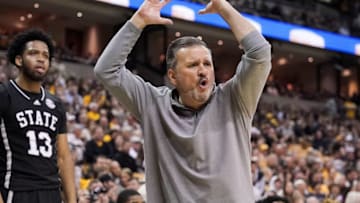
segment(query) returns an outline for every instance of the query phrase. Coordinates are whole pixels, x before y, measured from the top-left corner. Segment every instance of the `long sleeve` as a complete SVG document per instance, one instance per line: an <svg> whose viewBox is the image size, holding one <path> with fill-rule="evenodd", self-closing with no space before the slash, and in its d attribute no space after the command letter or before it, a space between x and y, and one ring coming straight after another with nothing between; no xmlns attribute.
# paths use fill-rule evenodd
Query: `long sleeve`
<svg viewBox="0 0 360 203"><path fill-rule="evenodd" d="M139 119L141 110L145 106L146 90L148 88L148 84L143 81L143 79L133 74L128 70L126 69L125 65L128 56L138 39L141 33L141 30L135 27L129 20L116 34L109 43L101 55L94 69L95 74L105 87L113 95L130 111Z"/></svg>
<svg viewBox="0 0 360 203"><path fill-rule="evenodd" d="M268 76L270 72L271 68L271 46L258 31L253 31L245 36L241 43L241 44L244 49L245 53L243 56L241 61L237 67L236 73L234 77L229 82L231 85L231 93L234 97L236 102L240 107L240 109L244 109L251 119L254 114L260 97Z"/></svg>

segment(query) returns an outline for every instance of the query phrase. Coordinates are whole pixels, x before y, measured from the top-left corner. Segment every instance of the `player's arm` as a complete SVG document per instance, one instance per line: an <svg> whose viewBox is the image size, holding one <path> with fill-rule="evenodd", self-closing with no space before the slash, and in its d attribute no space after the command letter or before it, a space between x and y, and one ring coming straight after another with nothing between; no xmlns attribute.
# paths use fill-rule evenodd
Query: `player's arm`
<svg viewBox="0 0 360 203"><path fill-rule="evenodd" d="M0 98L2 98L2 101L0 103L0 123L2 120L3 114L6 108L7 110L9 103L8 99L6 99L8 95L7 91L5 89L4 85L0 83ZM4 203L1 193L0 194L0 203ZM2 139L0 135L0 140L2 143ZM1 131L0 134L1 136ZM1 126L1 122L0 124ZM3 184L2 182L1 184Z"/></svg>
<svg viewBox="0 0 360 203"><path fill-rule="evenodd" d="M70 152L69 148L66 134L59 134L57 137L57 157L59 170L62 186L64 192L65 198L65 203L76 203L76 195L74 169L74 165L71 153Z"/></svg>

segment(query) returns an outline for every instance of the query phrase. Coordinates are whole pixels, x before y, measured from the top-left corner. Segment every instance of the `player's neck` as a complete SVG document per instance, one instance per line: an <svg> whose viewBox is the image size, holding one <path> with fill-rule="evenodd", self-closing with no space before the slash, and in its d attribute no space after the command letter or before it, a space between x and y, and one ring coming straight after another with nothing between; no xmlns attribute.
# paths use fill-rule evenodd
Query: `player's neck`
<svg viewBox="0 0 360 203"><path fill-rule="evenodd" d="M18 86L22 88L24 90L35 93L40 93L41 91L41 86L42 82L40 81L33 81L26 78L21 75L15 79L15 80Z"/></svg>

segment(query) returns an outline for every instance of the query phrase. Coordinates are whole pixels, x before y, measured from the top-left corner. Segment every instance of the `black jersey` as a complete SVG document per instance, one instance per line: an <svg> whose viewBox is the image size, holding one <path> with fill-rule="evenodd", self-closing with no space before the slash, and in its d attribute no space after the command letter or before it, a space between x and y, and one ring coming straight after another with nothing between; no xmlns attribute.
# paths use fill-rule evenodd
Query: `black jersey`
<svg viewBox="0 0 360 203"><path fill-rule="evenodd" d="M59 179L57 163L56 146L56 138L58 134L66 132L66 123L65 110L60 100L41 88L41 93L37 94L28 92L20 88L13 80L5 84L0 84L0 183L0 187L16 191L47 189L59 187Z"/></svg>

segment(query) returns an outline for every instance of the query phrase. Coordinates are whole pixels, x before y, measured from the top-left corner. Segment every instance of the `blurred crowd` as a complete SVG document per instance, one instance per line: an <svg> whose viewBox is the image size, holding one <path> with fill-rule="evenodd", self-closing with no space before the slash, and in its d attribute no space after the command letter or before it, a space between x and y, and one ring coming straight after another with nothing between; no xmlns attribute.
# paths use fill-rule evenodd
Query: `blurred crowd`
<svg viewBox="0 0 360 203"><path fill-rule="evenodd" d="M296 24L328 31L342 34L360 37L360 0L351 0L333 1L334 3L329 3L332 1L327 1L328 3L322 3L326 1L301 0L292 1L288 0L230 0L231 4L241 12L273 19L285 22ZM204 4L208 2L204 0L187 0L189 1Z"/></svg>
<svg viewBox="0 0 360 203"><path fill-rule="evenodd" d="M354 119L351 114L342 117L340 114L332 112L327 108L317 109L303 110L293 106L284 106L280 108L275 104L263 103L259 107L253 123L252 138L252 166L254 190L258 198L270 195L274 195L287 197L290 202L350 202L354 203L360 201L360 143L359 134L360 126L358 120ZM356 198L351 201L350 198Z"/></svg>
<svg viewBox="0 0 360 203"><path fill-rule="evenodd" d="M330 99L324 103L323 108L312 108L306 109L291 105L279 105L273 102L267 102L262 100L259 105L253 121L253 127L251 132L252 156L251 162L253 177L253 188L258 200L273 196L283 197L294 203L315 203L319 202L338 203L358 203L360 199L360 125L358 115L359 106L342 102L340 106L338 102ZM85 78L69 77L58 68L60 62L54 61L53 66L44 84L49 91L60 98L65 103L67 112L68 141L75 164L76 183L79 203L113 203L117 202L118 197L124 194L133 194L136 190L146 201L146 190L143 143L143 139L141 127L134 117L121 106L121 102L115 99L93 78ZM5 58L0 55L0 83L15 77L17 69L9 66Z"/></svg>

